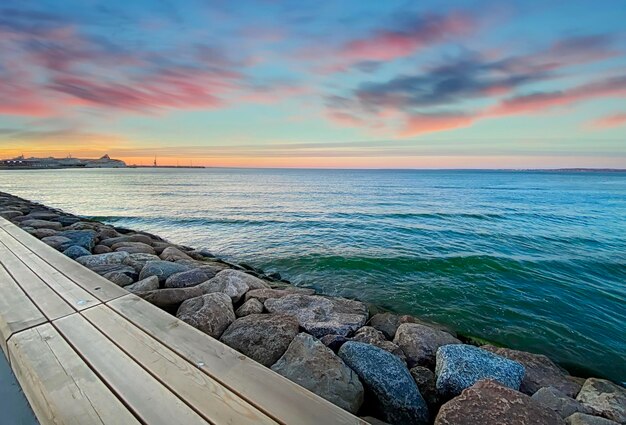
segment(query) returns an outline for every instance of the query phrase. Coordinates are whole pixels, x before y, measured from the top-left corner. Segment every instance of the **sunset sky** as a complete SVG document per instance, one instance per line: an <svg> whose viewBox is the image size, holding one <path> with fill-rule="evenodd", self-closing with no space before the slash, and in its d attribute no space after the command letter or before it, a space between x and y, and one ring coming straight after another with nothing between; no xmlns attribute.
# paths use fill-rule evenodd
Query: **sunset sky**
<svg viewBox="0 0 626 425"><path fill-rule="evenodd" d="M296 1L187 1L3 0L0 7L0 159L17 155L97 157L106 153L129 163L148 164L157 156L160 164L268 167L411 168L491 168L626 167L626 4L623 0L583 1Z"/></svg>

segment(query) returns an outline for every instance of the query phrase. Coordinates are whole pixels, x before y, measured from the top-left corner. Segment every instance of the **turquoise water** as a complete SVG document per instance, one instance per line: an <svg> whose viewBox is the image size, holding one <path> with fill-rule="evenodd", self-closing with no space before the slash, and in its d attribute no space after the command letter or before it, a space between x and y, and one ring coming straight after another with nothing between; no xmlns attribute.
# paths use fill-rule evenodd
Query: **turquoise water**
<svg viewBox="0 0 626 425"><path fill-rule="evenodd" d="M280 273L297 284L313 287L323 293L355 297L401 312L450 325L457 330L513 347L546 354L577 373L590 373L626 382L626 173L578 172L289 170L211 169L202 170L152 169L0 171L0 189L81 215L98 217L112 224L151 231L179 243L207 247L218 255Z"/></svg>

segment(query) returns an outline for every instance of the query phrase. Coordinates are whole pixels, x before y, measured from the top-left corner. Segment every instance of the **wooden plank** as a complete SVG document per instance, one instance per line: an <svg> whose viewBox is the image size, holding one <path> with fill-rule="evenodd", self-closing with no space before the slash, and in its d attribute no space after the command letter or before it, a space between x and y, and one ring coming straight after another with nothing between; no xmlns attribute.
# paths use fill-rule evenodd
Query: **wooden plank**
<svg viewBox="0 0 626 425"><path fill-rule="evenodd" d="M113 309L178 354L192 363L198 365L210 376L239 395L276 420L285 424L317 424L321 423L344 424L366 424L366 422L292 382L178 319L134 295L129 295L107 303Z"/></svg>
<svg viewBox="0 0 626 425"><path fill-rule="evenodd" d="M93 306L101 302L74 282L62 274L15 239L4 231L0 230L0 241L33 272L74 308L79 311Z"/></svg>
<svg viewBox="0 0 626 425"><path fill-rule="evenodd" d="M75 310L29 269L0 241L0 262L15 281L48 319L52 320L74 313Z"/></svg>
<svg viewBox="0 0 626 425"><path fill-rule="evenodd" d="M46 322L47 320L43 314L37 308L4 268L0 264L0 346L8 359L8 354L6 342L15 332L21 331Z"/></svg>
<svg viewBox="0 0 626 425"><path fill-rule="evenodd" d="M124 424L140 424L137 420L85 363L49 323L13 335L8 344L12 368L41 425L54 424L109 424L113 425Z"/></svg>
<svg viewBox="0 0 626 425"><path fill-rule="evenodd" d="M127 291L104 278L96 273L77 263L16 226L7 220L0 218L0 228L1 228L32 251L37 255L80 286L92 295L104 302L126 295Z"/></svg>
<svg viewBox="0 0 626 425"><path fill-rule="evenodd" d="M141 330L107 306L99 305L82 313L88 320L119 347L199 413L206 419L215 424L251 425L256 424L275 424L277 423L198 369L196 365L190 363Z"/></svg>
<svg viewBox="0 0 626 425"><path fill-rule="evenodd" d="M122 351L83 317L78 313L52 322L55 327L99 376L135 414L142 422L153 425L161 424L166 425L206 424L208 423L160 382L147 372L129 356Z"/></svg>

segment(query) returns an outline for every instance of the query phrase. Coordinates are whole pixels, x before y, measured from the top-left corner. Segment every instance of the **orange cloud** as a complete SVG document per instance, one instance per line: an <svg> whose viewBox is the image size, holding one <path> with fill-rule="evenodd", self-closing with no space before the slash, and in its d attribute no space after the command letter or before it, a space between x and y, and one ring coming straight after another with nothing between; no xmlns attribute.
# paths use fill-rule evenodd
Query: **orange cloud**
<svg viewBox="0 0 626 425"><path fill-rule="evenodd" d="M607 129L626 125L626 113L618 113L599 118L590 124L591 127L597 129Z"/></svg>

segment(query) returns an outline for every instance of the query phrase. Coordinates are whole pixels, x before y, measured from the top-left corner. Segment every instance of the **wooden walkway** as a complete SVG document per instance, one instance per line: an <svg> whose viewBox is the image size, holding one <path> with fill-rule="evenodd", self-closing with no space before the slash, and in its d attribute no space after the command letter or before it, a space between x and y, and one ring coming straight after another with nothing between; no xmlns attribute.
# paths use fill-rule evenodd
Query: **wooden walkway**
<svg viewBox="0 0 626 425"><path fill-rule="evenodd" d="M41 424L277 424L367 424L365 422L259 364L71 260L6 220L0 218L0 346Z"/></svg>

